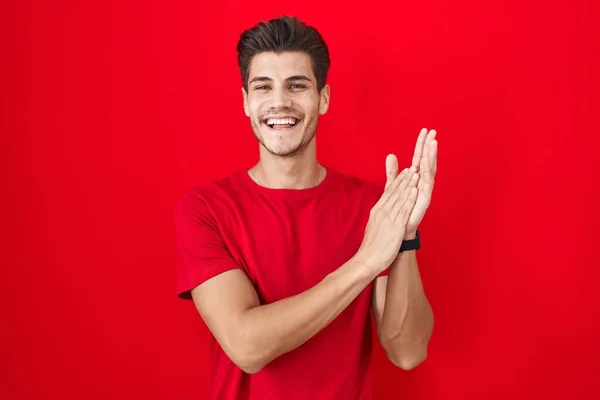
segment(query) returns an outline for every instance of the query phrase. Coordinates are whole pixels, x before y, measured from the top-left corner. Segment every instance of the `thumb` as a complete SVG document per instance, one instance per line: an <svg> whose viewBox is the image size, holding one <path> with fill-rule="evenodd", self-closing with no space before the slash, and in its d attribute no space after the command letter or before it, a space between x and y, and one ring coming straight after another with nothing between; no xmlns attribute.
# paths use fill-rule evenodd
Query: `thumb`
<svg viewBox="0 0 600 400"><path fill-rule="evenodd" d="M397 177L398 173L398 162L397 157L393 154L389 154L386 158L386 175L387 179L386 183L386 187Z"/></svg>

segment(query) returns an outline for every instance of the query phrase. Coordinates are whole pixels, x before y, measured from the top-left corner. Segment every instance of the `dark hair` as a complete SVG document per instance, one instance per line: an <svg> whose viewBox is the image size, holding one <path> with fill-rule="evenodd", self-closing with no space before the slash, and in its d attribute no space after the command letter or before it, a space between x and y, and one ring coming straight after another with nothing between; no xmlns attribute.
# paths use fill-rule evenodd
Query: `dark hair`
<svg viewBox="0 0 600 400"><path fill-rule="evenodd" d="M254 56L263 52L270 52L281 53L287 51L299 51L307 53L311 59L312 68L317 80L317 88L319 92L325 85L330 63L329 50L320 33L314 28L305 24L297 17L284 16L267 21L263 21L242 33L237 45L238 59L238 64L242 76L243 86L247 92L250 65Z"/></svg>

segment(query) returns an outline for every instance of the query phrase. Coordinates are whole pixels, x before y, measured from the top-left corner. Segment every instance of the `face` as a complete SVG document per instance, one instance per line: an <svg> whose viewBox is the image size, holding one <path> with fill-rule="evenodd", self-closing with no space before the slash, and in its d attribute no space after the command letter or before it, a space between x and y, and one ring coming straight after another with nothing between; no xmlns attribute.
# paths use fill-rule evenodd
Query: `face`
<svg viewBox="0 0 600 400"><path fill-rule="evenodd" d="M250 119L254 134L265 150L274 155L282 157L291 157L304 151L313 141L318 123L318 116L326 113L329 103L329 86L325 86L320 93L317 89L317 81L312 69L310 56L302 52L286 52L279 54L265 52L257 54L252 60L248 80L248 91L243 90L245 113Z"/></svg>

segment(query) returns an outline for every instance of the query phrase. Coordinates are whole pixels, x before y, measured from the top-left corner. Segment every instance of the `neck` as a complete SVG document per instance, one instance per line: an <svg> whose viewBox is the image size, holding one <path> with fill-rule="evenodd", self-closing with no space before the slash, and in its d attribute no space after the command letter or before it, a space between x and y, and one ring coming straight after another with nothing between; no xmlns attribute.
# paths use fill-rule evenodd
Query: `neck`
<svg viewBox="0 0 600 400"><path fill-rule="evenodd" d="M249 175L255 182L261 186L272 189L307 189L319 185L326 175L326 169L316 160L316 152L308 148L296 155L289 157L278 157L264 150L261 145L260 157L260 161L248 171Z"/></svg>

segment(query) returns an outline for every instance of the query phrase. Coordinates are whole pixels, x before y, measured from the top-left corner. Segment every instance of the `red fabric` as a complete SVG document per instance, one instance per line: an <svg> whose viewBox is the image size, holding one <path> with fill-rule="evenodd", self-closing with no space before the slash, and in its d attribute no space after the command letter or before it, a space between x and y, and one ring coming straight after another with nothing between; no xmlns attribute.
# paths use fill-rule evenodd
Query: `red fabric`
<svg viewBox="0 0 600 400"><path fill-rule="evenodd" d="M263 305L300 293L315 285L353 256L360 246L370 210L382 193L382 189L372 184L329 169L326 177L320 185L306 190L269 189L257 186L244 170L215 182L191 188L181 197L176 210L178 261L178 296L190 300L190 290L218 274L234 268L242 268L254 285ZM226 400L255 399L346 399L371 399L371 377L370 372L372 344L370 303L372 290L371 283L343 313L323 330L297 349L276 359L255 375L247 375L232 363L213 338L212 343L212 399Z"/></svg>

